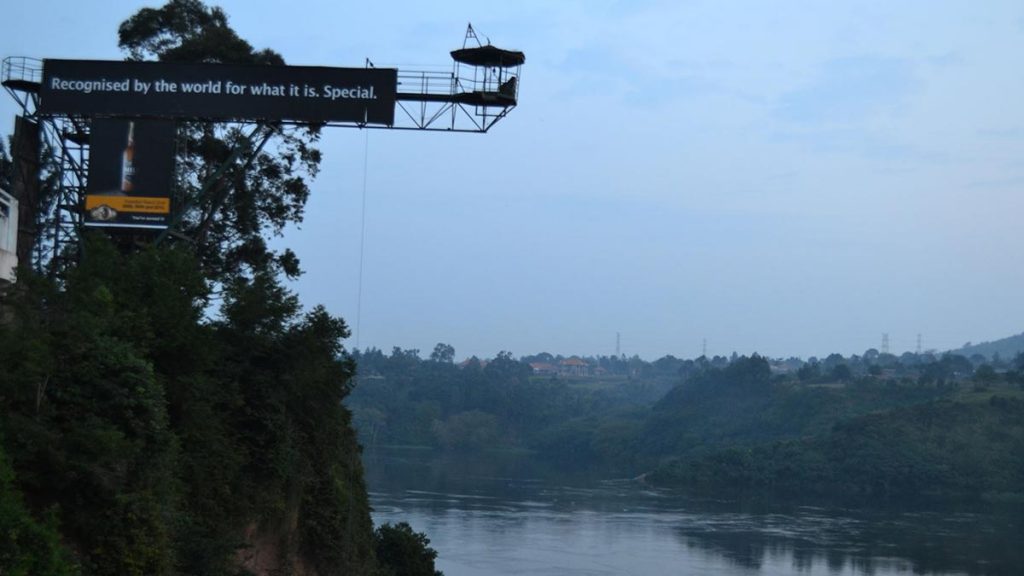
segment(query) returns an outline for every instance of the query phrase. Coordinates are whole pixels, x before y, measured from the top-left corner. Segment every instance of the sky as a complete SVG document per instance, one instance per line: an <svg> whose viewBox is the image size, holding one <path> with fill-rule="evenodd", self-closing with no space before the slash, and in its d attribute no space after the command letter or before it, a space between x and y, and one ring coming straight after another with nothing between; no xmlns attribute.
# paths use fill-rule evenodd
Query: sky
<svg viewBox="0 0 1024 576"><path fill-rule="evenodd" d="M387 2L225 0L220 2L236 31L257 48L271 47L296 65L396 67L403 71L451 67L448 51L461 47L467 22L497 46L525 51L518 106L486 135L331 128L321 140L324 162L313 185L305 221L274 242L298 253L306 273L292 286L307 306L322 304L354 329L347 347L416 348L426 357L438 341L453 345L458 357L493 357L497 352L599 355L621 353L646 359L754 352L774 357L859 354L881 346L884 333L894 354L918 348L943 350L1024 332L1024 266L1020 265L1024 203L1024 4L1018 1L934 1L764 2L617 0ZM139 8L157 2L38 0L7 4L0 25L0 55L117 60L116 26ZM13 131L14 100L2 94L0 129Z"/></svg>

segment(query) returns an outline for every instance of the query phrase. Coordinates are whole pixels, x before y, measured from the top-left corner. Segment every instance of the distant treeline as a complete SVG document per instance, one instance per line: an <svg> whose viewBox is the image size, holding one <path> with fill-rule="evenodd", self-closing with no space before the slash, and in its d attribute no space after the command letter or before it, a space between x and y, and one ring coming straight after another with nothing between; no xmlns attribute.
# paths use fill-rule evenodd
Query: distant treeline
<svg viewBox="0 0 1024 576"><path fill-rule="evenodd" d="M650 479L654 482L713 492L769 491L786 494L917 496L921 495L964 496L1024 494L1024 395L1020 391L1022 359L1017 368L999 375L980 367L962 381L947 378L957 367L967 369L962 360L949 356L922 367L918 380L863 378L844 385L806 385L771 377L766 360L756 357L740 359L724 369L712 370L675 388L655 407L647 431L649 442L643 447L662 457Z"/></svg>
<svg viewBox="0 0 1024 576"><path fill-rule="evenodd" d="M613 374L601 377L536 376L530 365L503 351L487 362L473 358L457 366L453 361L449 346L439 344L428 360L420 359L418 351L395 349L388 355L376 349L352 353L358 369L357 385L349 404L353 409L363 444L371 445L410 445L433 446L449 450L532 449L543 446L549 431L559 426L568 418L600 416L604 424L617 418L635 419L677 382L677 373L672 368L661 372L651 366L642 377L631 378Z"/></svg>
<svg viewBox="0 0 1024 576"><path fill-rule="evenodd" d="M708 492L746 493L765 490L784 495L896 496L900 497L943 496L1024 499L1024 400L994 395L986 402L959 402L944 400L860 417L835 425L831 431L811 438L760 444L748 448L732 446L718 449L686 459L675 460L658 469L651 477L653 481Z"/></svg>
<svg viewBox="0 0 1024 576"><path fill-rule="evenodd" d="M834 354L822 359L769 359L756 355L681 360L670 355L653 362L621 357L566 358L544 353L517 359L505 351L487 361L474 358L455 365L453 348L440 343L426 360L415 350L394 349L389 355L375 349L354 353L360 377L349 401L364 445L421 445L447 450L527 449L559 465L617 475L644 476L654 482L693 489L768 490L793 493L845 489L859 493L1024 493L1024 482L1014 470L1024 470L1024 448L1012 425L1002 434L988 433L1010 421L1023 395L1024 355L1011 360L928 354L889 355L873 350L848 357ZM964 463L940 458L947 444L975 455L990 454L977 468L982 478L964 482ZM937 423L928 434L912 427L919 414L929 414ZM961 429L967 422L986 422L989 428ZM894 438L870 448L869 438Z"/></svg>

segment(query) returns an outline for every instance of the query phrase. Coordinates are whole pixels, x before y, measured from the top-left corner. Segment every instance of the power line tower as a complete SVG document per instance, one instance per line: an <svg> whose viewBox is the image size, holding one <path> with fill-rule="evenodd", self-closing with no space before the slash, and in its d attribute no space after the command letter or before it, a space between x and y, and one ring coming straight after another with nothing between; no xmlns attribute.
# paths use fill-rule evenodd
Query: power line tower
<svg viewBox="0 0 1024 576"><path fill-rule="evenodd" d="M881 353L886 354L890 354L890 342L889 333L882 333Z"/></svg>
<svg viewBox="0 0 1024 576"><path fill-rule="evenodd" d="M917 335L916 342L916 354L919 355L922 353L922 336L919 332Z"/></svg>

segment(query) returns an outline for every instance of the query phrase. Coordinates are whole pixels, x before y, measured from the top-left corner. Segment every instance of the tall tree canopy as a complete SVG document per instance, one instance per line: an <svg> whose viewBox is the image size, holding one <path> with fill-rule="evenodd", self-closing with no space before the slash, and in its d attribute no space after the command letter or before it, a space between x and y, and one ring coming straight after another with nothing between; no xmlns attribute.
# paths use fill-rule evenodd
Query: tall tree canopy
<svg viewBox="0 0 1024 576"><path fill-rule="evenodd" d="M280 234L287 224L301 222L309 191L307 179L316 176L322 156L316 146L320 133L320 125L288 126L265 123L256 124L192 122L180 126L175 206L181 211L178 233L194 242L202 266L214 280L223 281L264 271L281 271L291 277L300 274L297 257L288 249L277 255L267 247L266 237ZM256 50L230 27L227 16L220 8L211 8L196 0L172 0L160 8L143 8L119 27L119 45L130 60L267 65L284 65L283 56L269 49Z"/></svg>

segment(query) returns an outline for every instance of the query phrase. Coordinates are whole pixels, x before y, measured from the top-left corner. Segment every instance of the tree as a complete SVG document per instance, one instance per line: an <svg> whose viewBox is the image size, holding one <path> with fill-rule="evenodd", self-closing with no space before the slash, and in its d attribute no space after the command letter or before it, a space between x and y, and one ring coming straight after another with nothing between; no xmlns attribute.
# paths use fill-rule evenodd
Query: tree
<svg viewBox="0 0 1024 576"><path fill-rule="evenodd" d="M831 371L835 366L840 364L845 363L845 358L841 355L837 353L832 353L822 362L822 366L824 370Z"/></svg>
<svg viewBox="0 0 1024 576"><path fill-rule="evenodd" d="M11 439L6 446L27 501L59 510L62 537L77 549L87 574L165 574L172 564L173 525L166 520L175 514L175 480L172 476L176 443L169 424L165 378L155 367L162 333L173 341L173 329L161 321L190 317L192 283L181 276L173 255L164 254L163 274L154 275L150 266L158 256L148 250L127 261L118 256L108 242L88 236L89 258L68 274L61 288L27 274L23 290L15 293L11 303L15 313L9 324L0 326L0 363L7 373L0 380L0 424ZM187 363L188 348L179 351L178 362ZM161 286L169 288L166 299L155 297ZM187 295L181 299L170 296L176 292Z"/></svg>
<svg viewBox="0 0 1024 576"><path fill-rule="evenodd" d="M684 364L682 360L678 359L671 355L667 355L657 360L656 360L651 364L651 368L656 372L661 374L674 376L679 374Z"/></svg>
<svg viewBox="0 0 1024 576"><path fill-rule="evenodd" d="M499 441L500 430L497 418L492 414L478 410L472 410L453 415L443 422L438 420L433 423L433 431L441 445L450 450L463 451L482 450L495 447Z"/></svg>
<svg viewBox="0 0 1024 576"><path fill-rule="evenodd" d="M13 164L11 159L6 150L5 144L0 140L0 189L9 193L11 192L12 176Z"/></svg>
<svg viewBox="0 0 1024 576"><path fill-rule="evenodd" d="M973 376L974 381L983 384L990 384L996 382L999 378L998 374L992 366L988 364L983 364L977 368Z"/></svg>
<svg viewBox="0 0 1024 576"><path fill-rule="evenodd" d="M836 364L832 369L830 374L832 379L843 382L848 381L852 376L851 370L847 364L844 363L840 364Z"/></svg>
<svg viewBox="0 0 1024 576"><path fill-rule="evenodd" d="M443 576L443 572L436 570L434 562L438 552L429 546L430 540L422 533L415 532L408 523L402 522L395 525L384 524L375 530L376 555L385 572L389 576Z"/></svg>
<svg viewBox="0 0 1024 576"><path fill-rule="evenodd" d="M961 355L951 354L946 353L941 359L940 363L945 374L950 377L959 378L966 377L972 373L974 367L970 360Z"/></svg>
<svg viewBox="0 0 1024 576"><path fill-rule="evenodd" d="M496 382L503 382L511 384L518 382L525 382L531 373L531 369L528 364L522 363L515 359L511 352L505 351L500 351L494 359L489 362L484 370L487 375Z"/></svg>
<svg viewBox="0 0 1024 576"><path fill-rule="evenodd" d="M455 350L453 346L443 343L437 343L435 346L433 351L430 356L430 360L434 362L450 364L454 361Z"/></svg>
<svg viewBox="0 0 1024 576"><path fill-rule="evenodd" d="M392 350L391 354L388 358L387 365L387 369L392 372L401 372L408 371L419 365L421 361L418 349L405 349L395 346Z"/></svg>
<svg viewBox="0 0 1024 576"><path fill-rule="evenodd" d="M261 123L254 131L237 124L185 123L179 131L182 153L177 157L180 216L179 231L194 242L203 270L219 281L264 270L280 271L293 278L300 273L297 257L288 249L276 254L267 245L266 236L279 235L287 224L301 222L309 191L306 178L316 176L322 155L314 146L319 137L320 126L284 127ZM220 8L209 8L198 0L171 0L161 8L143 8L119 26L119 45L131 60L158 60L166 62L199 62L256 65L284 65L281 55L269 49L256 50L229 26L226 14ZM219 179L211 179L221 166L228 168Z"/></svg>
<svg viewBox="0 0 1024 576"><path fill-rule="evenodd" d="M808 382L819 377L821 373L820 366L817 362L809 362L798 368L797 375L801 382Z"/></svg>
<svg viewBox="0 0 1024 576"><path fill-rule="evenodd" d="M32 574L69 575L76 571L67 551L60 545L60 537L55 525L55 516L50 515L49 523L43 523L34 519L22 503L21 496L14 487L14 475L8 463L0 441L0 532L3 536L4 545L0 550L0 574L23 575L27 576Z"/></svg>

